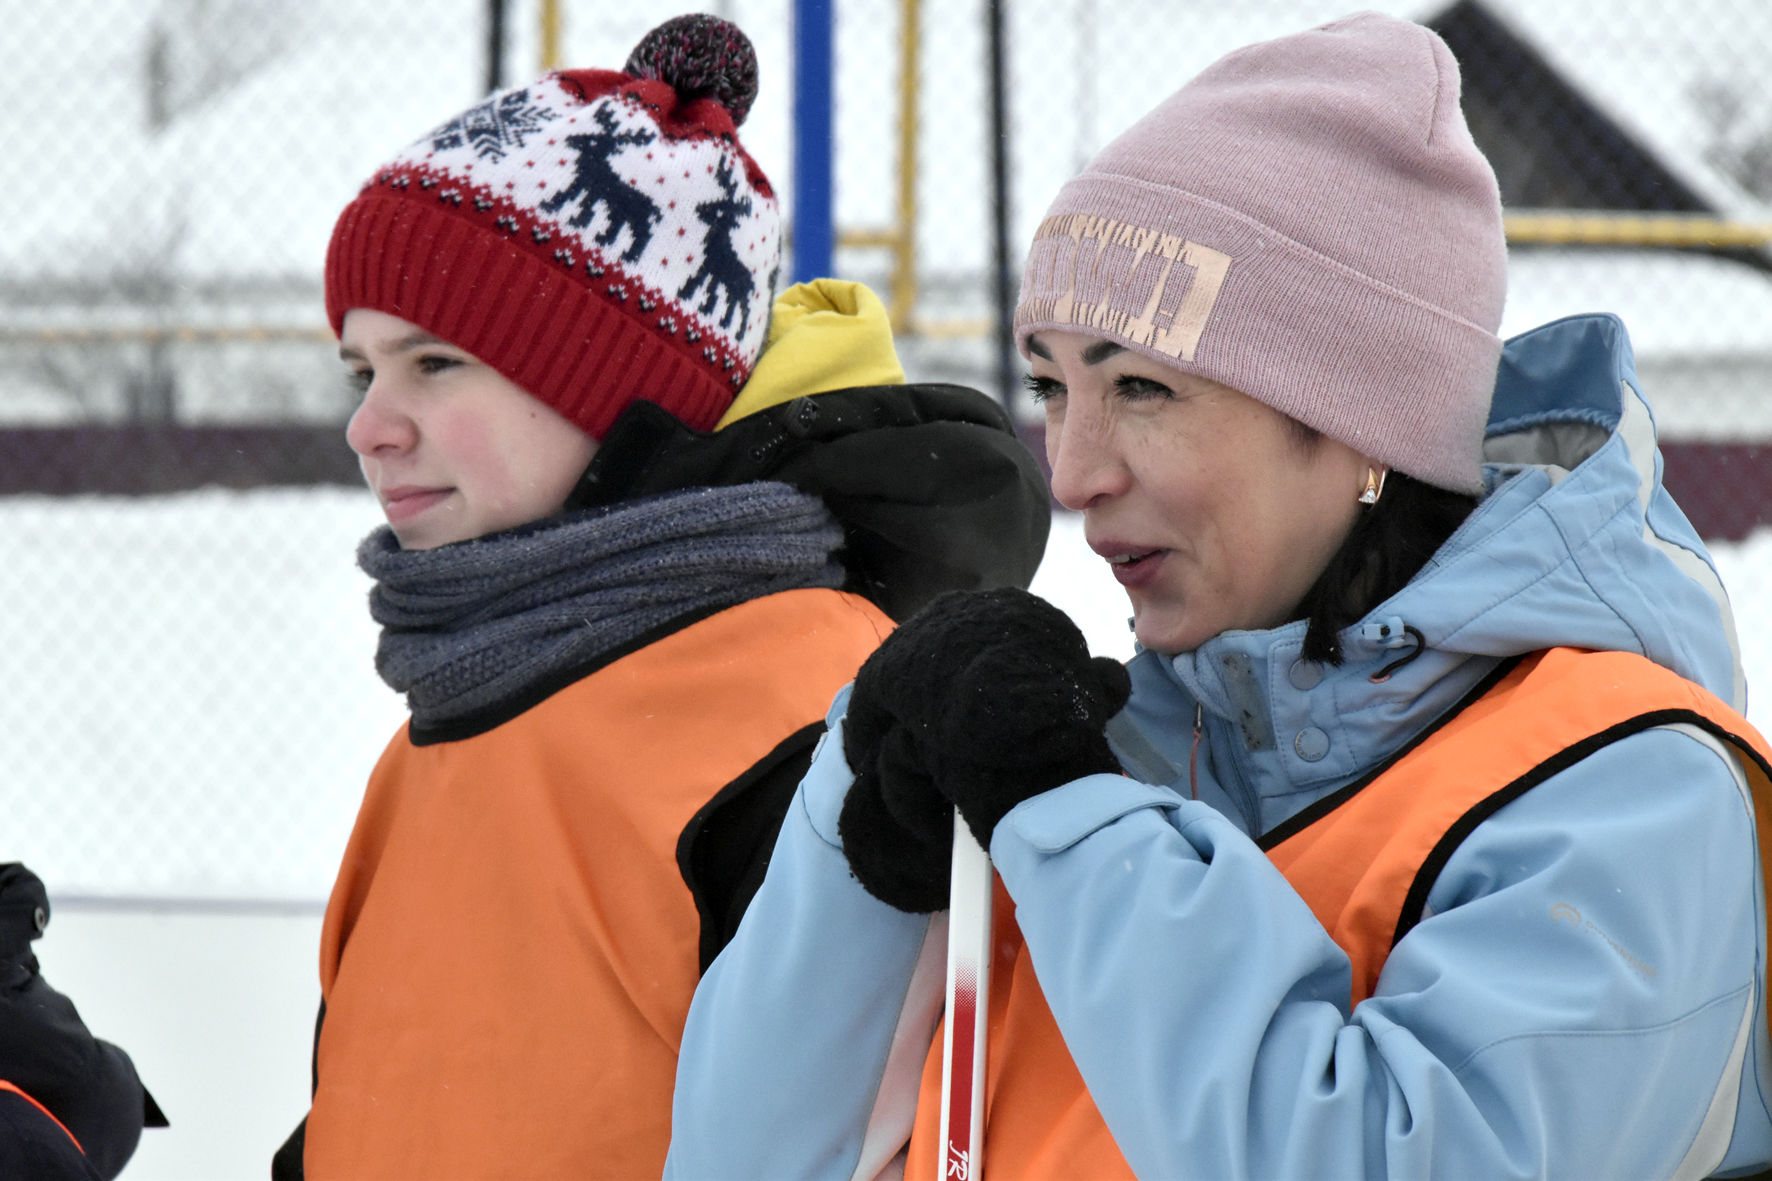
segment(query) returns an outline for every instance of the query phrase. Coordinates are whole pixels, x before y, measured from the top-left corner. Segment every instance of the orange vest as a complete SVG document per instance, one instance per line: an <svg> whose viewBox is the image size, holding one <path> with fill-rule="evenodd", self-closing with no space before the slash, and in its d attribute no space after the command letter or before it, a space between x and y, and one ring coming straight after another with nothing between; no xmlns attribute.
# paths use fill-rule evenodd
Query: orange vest
<svg viewBox="0 0 1772 1181"><path fill-rule="evenodd" d="M320 969L326 1016L317 1047L318 1086L307 1125L305 1163L310 1178L658 1177L665 1159L679 1037L698 976L699 916L674 856L681 829L714 794L798 731L822 720L832 698L892 627L882 612L856 595L800 589L725 609L605 666L502 725L465 739L415 747L404 730L390 743L371 778L323 923Z"/></svg>
<svg viewBox="0 0 1772 1181"><path fill-rule="evenodd" d="M1739 714L1705 690L1639 656L1559 648L1522 659L1487 691L1375 775L1319 802L1263 842L1270 857L1353 963L1352 1005L1371 995L1389 951L1420 917L1427 892L1452 853L1477 824L1520 794L1610 742L1654 726L1685 722L1702 726L1738 748L1753 791L1758 848L1772 851L1772 748ZM1089 1096L1041 993L1000 880L994 913L995 939L987 1064L984 1175L990 1178L1129 1178L1134 1176ZM936 1181L938 1170L941 1040L939 1034L925 1065L905 1181Z"/></svg>

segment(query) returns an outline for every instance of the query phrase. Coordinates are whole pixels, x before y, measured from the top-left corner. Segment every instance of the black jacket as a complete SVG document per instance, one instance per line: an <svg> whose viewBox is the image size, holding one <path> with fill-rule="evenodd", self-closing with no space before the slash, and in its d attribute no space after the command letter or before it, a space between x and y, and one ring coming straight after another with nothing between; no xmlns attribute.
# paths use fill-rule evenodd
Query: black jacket
<svg viewBox="0 0 1772 1181"><path fill-rule="evenodd" d="M716 432L696 432L651 402L635 401L612 426L570 504L584 508L696 486L729 486L760 480L778 480L821 498L846 532L840 557L848 577L844 589L860 594L900 622L942 592L1028 586L1043 556L1052 514L1047 486L1037 462L998 403L975 390L946 383L839 389L803 396L749 415ZM822 731L819 726L791 740L710 801L687 826L677 848L678 864L702 914L701 962L703 971L730 938L762 879L783 816Z"/></svg>
<svg viewBox="0 0 1772 1181"><path fill-rule="evenodd" d="M72 1003L43 979L31 943L43 934L49 919L49 901L43 883L20 863L0 863L0 1079L18 1090L0 1089L0 1178L39 1181L116 1177L133 1154L144 1126L166 1126L167 1121L141 1083L129 1056L117 1046L91 1036Z"/></svg>
<svg viewBox="0 0 1772 1181"><path fill-rule="evenodd" d="M977 391L948 383L847 388L799 397L747 416L714 433L694 431L653 403L637 400L614 422L568 506L587 507L697 486L727 486L762 480L779 480L821 498L846 531L841 558L849 575L848 585L899 621L945 590L1028 586L1044 554L1052 507L1041 468L996 402Z"/></svg>

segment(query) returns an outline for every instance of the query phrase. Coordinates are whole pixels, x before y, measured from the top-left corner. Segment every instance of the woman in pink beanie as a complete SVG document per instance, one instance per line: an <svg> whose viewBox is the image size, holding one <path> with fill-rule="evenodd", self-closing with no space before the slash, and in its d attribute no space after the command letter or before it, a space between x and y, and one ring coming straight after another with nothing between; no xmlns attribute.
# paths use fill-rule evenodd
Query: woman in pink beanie
<svg viewBox="0 0 1772 1181"><path fill-rule="evenodd" d="M372 772L323 920L311 1110L273 1162L276 1178L656 1177L665 1159L677 1040L699 973L734 929L765 868L776 828L820 735L827 702L899 619L944 589L1027 585L1051 519L1038 468L993 400L958 386L906 386L880 302L861 286L822 280L776 294L782 219L769 182L737 138L758 83L750 42L727 21L690 15L650 32L621 70L568 69L493 95L431 131L380 167L338 217L325 266L327 310L360 402L345 433L388 520L359 547L380 637L375 667L412 710Z"/></svg>
<svg viewBox="0 0 1772 1181"><path fill-rule="evenodd" d="M745 923L699 987L680 1054L669 1175L967 1177L1702 1177L1772 1162L1761 842L1772 835L1772 750L1748 723L1726 597L1700 542L1659 481L1660 457L1622 324L1606 314L1562 320L1502 344L1505 250L1496 182L1463 121L1457 63L1437 36L1414 23L1365 14L1230 53L1125 132L1060 191L1029 250L1015 329L1046 417L1053 488L1127 592L1139 652L1126 666L1095 657L1061 613L1020 590L944 595L891 635L842 695ZM997 868L981 1157L941 1141L940 940L955 811Z"/></svg>

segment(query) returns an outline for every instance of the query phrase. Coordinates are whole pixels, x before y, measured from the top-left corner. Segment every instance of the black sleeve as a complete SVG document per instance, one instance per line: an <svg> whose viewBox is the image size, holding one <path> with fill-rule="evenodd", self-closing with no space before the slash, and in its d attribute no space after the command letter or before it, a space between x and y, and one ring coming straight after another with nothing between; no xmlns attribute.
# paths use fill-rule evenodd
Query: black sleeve
<svg viewBox="0 0 1772 1181"><path fill-rule="evenodd" d="M8 1090L0 1090L0 1178L36 1181L104 1181L102 1176L67 1132L21 1095Z"/></svg>
<svg viewBox="0 0 1772 1181"><path fill-rule="evenodd" d="M117 1176L134 1152L144 1126L166 1126L165 1117L141 1083L130 1057L119 1047L92 1036L69 999L51 987L42 976L30 943L41 935L48 923L48 896L40 880L21 864L0 864L0 1075L40 1102L78 1140L93 1167L103 1179Z"/></svg>
<svg viewBox="0 0 1772 1181"><path fill-rule="evenodd" d="M306 1117L304 1117L286 1140L278 1149L272 1159L271 1175L272 1181L302 1181L305 1177L305 1165L304 1161Z"/></svg>
<svg viewBox="0 0 1772 1181"><path fill-rule="evenodd" d="M734 933L763 879L780 827L825 726L822 720L797 731L737 779L719 791L686 825L677 844L678 867L695 901L701 921L699 968L704 973Z"/></svg>
<svg viewBox="0 0 1772 1181"><path fill-rule="evenodd" d="M306 1117L305 1115L272 1157L271 1181L302 1181L305 1176L305 1143ZM326 1013L325 1000L321 999L316 1016L310 1070L311 1081L310 1096L317 1092L318 1080L318 1044Z"/></svg>

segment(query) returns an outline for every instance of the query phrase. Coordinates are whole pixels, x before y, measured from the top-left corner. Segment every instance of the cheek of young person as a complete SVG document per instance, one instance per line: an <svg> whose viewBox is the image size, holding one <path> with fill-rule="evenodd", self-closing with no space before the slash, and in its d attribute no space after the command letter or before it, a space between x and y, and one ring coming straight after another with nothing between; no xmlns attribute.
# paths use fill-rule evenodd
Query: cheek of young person
<svg viewBox="0 0 1772 1181"><path fill-rule="evenodd" d="M1288 417L1242 393L1085 334L1050 330L1030 338L1031 390L1045 408L1053 494L1060 503L1083 514L1088 545L1109 563L1132 603L1135 635L1142 646L1167 654L1190 651L1220 632L1271 628L1287 622L1354 524L1370 460L1326 435L1312 438Z"/></svg>
<svg viewBox="0 0 1772 1181"><path fill-rule="evenodd" d="M393 315L368 309L353 309L344 316L340 353L363 397L345 433L402 549L429 549L520 525L558 513L595 453L598 443L577 426L472 355Z"/></svg>

